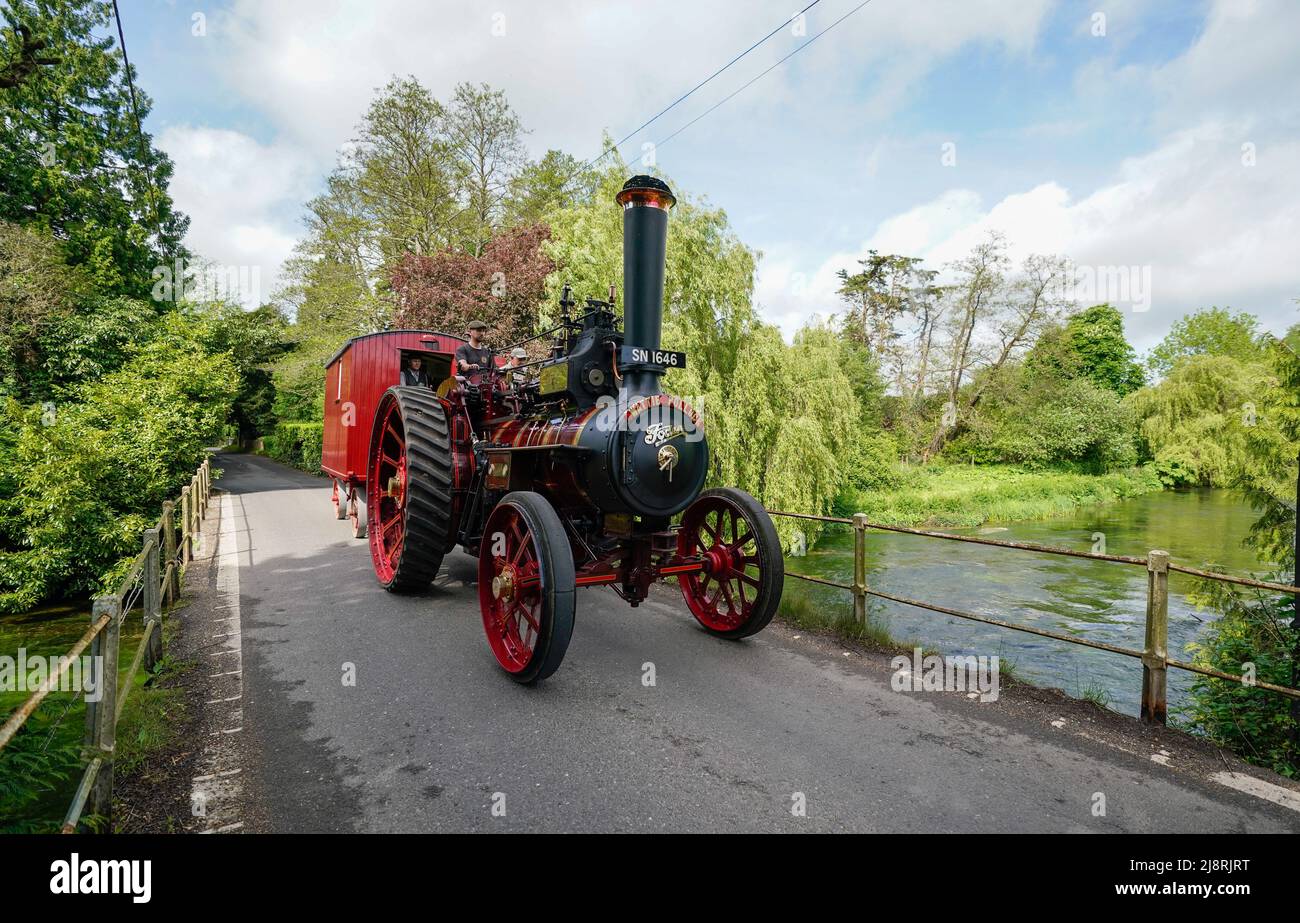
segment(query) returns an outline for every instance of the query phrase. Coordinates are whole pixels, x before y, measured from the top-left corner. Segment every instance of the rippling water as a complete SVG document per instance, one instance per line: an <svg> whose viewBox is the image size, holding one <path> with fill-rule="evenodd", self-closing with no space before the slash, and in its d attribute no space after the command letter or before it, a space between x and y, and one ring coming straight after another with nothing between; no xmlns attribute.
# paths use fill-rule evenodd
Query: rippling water
<svg viewBox="0 0 1300 923"><path fill-rule="evenodd" d="M1131 648L1143 647L1146 575L1142 567L959 543L895 533L867 533L867 582L881 591ZM1113 504L1082 509L1068 516L1044 521L1004 523L955 532L1090 551L1101 532L1108 553L1139 556L1154 548L1169 551L1173 562L1200 567L1214 563L1237 575L1268 570L1242 542L1255 515L1248 505L1226 490L1190 490L1155 493ZM915 641L946 654L998 655L1013 663L1018 674L1040 685L1057 686L1077 696L1090 687L1105 689L1113 709L1136 716L1140 704L1141 665L1134 659L875 599L871 614L900 641ZM1195 579L1174 573L1170 575L1169 646L1171 657L1190 661L1189 645L1215 613L1198 609L1185 598ZM789 571L852 583L852 534L824 535L807 557L786 559ZM820 605L847 606L848 592L789 579L785 593L803 594ZM1185 698L1193 677L1182 670L1169 670L1170 712Z"/></svg>

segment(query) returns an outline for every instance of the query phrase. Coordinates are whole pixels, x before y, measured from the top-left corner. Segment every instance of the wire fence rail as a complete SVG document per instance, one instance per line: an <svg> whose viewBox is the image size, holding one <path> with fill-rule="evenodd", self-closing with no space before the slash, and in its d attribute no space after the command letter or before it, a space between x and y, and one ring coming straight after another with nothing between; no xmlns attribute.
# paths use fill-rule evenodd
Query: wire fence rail
<svg viewBox="0 0 1300 923"><path fill-rule="evenodd" d="M1275 592L1300 595L1300 587L1171 564L1168 551L1152 550L1143 557L1087 552L1054 546L977 537L871 522L863 512L847 518L768 510L771 515L851 526L854 532L854 581L849 584L786 571L787 575L804 581L846 590L852 594L854 619L865 625L867 614L866 597L878 598L921 609L1134 658L1142 662L1143 672L1140 716L1144 722L1164 725L1167 720L1167 671L1170 667L1228 681L1253 685L1293 699L1300 699L1300 690L1234 674L1171 658L1168 652L1168 574L1173 571L1197 577ZM1148 577L1144 646L1140 649L1123 647L1002 620L964 610L884 592L869 586L866 577L865 535L868 529L910 534L936 539L1145 567Z"/></svg>
<svg viewBox="0 0 1300 923"><path fill-rule="evenodd" d="M182 574L192 558L211 495L211 460L205 459L179 497L179 521L176 501L165 501L155 526L144 531L141 550L114 592L94 598L88 628L20 707L0 727L0 751L7 746L51 691L57 691L64 677L89 647L92 677L82 685L100 692L96 701L87 701L82 753L86 764L61 828L64 834L78 831L86 815L110 824L117 726L138 670L153 672L163 657L163 609L179 599ZM119 675L122 625L137 604L141 607L144 630L126 675Z"/></svg>

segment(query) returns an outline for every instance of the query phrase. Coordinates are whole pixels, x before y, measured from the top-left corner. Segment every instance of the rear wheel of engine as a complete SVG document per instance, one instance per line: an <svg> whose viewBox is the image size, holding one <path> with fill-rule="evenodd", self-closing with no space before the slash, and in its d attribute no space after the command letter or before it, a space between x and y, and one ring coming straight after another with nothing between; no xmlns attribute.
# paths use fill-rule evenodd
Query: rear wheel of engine
<svg viewBox="0 0 1300 923"><path fill-rule="evenodd" d="M681 575L679 582L686 602L695 618L712 635L735 640L760 632L773 617L782 596L784 576L780 543L768 513L750 494L735 488L716 488L705 491L685 510L678 536L678 553L683 556L702 556L707 564L703 572Z"/></svg>
<svg viewBox="0 0 1300 923"><path fill-rule="evenodd" d="M366 486L366 524L375 571L381 585L392 592L419 592L435 578L449 544L452 503L452 464L450 426L443 406L433 393L422 387L393 387L382 396L374 419Z"/></svg>
<svg viewBox="0 0 1300 923"><path fill-rule="evenodd" d="M346 497L345 492L341 492L339 483L336 479L332 481L333 486L331 500L336 520L342 520L347 518Z"/></svg>
<svg viewBox="0 0 1300 923"><path fill-rule="evenodd" d="M515 680L524 684L540 681L555 672L565 655L573 630L576 591L573 557L563 525L551 505L536 492L511 492L496 505L485 526L479 557L479 596L483 623L490 647L499 664Z"/></svg>

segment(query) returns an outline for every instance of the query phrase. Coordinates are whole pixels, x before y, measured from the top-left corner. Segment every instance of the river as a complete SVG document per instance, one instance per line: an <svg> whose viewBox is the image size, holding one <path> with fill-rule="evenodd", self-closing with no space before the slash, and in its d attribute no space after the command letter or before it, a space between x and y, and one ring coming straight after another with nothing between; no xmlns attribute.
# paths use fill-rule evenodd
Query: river
<svg viewBox="0 0 1300 923"><path fill-rule="evenodd" d="M868 531L866 543L868 584L880 591L1138 650L1143 647L1147 573L1141 567L938 540L904 534ZM1042 521L993 523L978 529L948 531L1006 540L1031 542L1089 551L1102 535L1108 553L1140 556L1155 548L1169 551L1173 562L1199 567L1215 564L1234 574L1261 573L1266 569L1242 543L1256 514L1229 490L1198 489L1158 492L1118 503L1082 508L1067 516ZM942 654L996 655L1014 664L1016 675L1040 685L1058 687L1076 696L1102 690L1111 709L1135 716L1139 712L1141 666L1135 659L871 598L871 616L903 643L915 641ZM1199 637L1215 613L1197 609L1186 597L1197 581L1185 575L1170 573L1169 648L1171 657L1191 661L1188 645ZM823 536L806 556L787 558L787 570L851 584L853 535L841 533ZM785 593L803 594L816 605L847 606L848 592L793 579L787 580ZM1186 699L1193 677L1185 671L1170 669L1168 690L1171 717Z"/></svg>

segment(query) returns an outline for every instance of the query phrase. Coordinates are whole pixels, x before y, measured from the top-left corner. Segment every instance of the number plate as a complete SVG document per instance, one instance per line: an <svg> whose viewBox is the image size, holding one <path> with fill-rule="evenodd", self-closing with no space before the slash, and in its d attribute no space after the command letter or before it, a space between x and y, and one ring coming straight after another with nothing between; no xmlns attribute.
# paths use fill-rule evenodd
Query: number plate
<svg viewBox="0 0 1300 923"><path fill-rule="evenodd" d="M649 364L662 366L666 368L686 368L686 357L685 353L631 346L623 346L620 355L620 365L624 366Z"/></svg>

